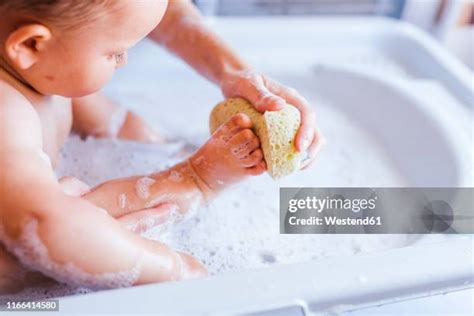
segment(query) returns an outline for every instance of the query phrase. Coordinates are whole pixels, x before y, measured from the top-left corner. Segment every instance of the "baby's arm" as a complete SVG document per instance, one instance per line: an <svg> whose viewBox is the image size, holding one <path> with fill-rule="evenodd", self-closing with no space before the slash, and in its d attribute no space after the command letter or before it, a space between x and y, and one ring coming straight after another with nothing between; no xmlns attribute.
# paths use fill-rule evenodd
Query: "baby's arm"
<svg viewBox="0 0 474 316"><path fill-rule="evenodd" d="M24 264L35 270L61 281L84 286L100 288L116 287L180 279L204 274L204 268L197 261L186 255L174 251L160 243L144 239L128 231L113 218L104 212L100 208L81 198L68 196L60 189L54 173L42 157L42 139L39 119L36 113L26 100L18 97L12 98L0 93L0 239L7 249Z"/></svg>
<svg viewBox="0 0 474 316"><path fill-rule="evenodd" d="M80 98L76 98L72 100L73 114L73 129L83 136L108 137L116 137L122 139L153 143L164 141L143 119L134 113L123 108L106 97L98 93Z"/></svg>

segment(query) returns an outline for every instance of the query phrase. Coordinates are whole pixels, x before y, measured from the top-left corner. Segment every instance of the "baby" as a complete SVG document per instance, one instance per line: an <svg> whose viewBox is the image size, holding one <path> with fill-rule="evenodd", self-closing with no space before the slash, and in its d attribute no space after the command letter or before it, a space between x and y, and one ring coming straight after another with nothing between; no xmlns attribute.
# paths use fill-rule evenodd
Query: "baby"
<svg viewBox="0 0 474 316"><path fill-rule="evenodd" d="M253 134L251 120L243 114L235 115L218 129L204 145L187 160L163 172L106 182L91 190L77 179L71 178L57 180L53 168L57 161L58 152L73 127L80 134L154 142L160 139L138 116L123 110L95 93L109 81L115 70L126 62L126 50L150 33L162 19L167 6L167 1L134 0L105 0L85 1L63 0L40 1L20 0L0 0L0 159L0 291L7 292L19 286L49 277L61 282L93 288L111 288L198 277L207 274L203 265L191 256L173 250L161 243L142 238L132 231L149 226L148 222L137 223L133 216L139 211L155 224L186 213L197 205L206 202L223 189L250 176L262 174L266 168L258 138Z"/></svg>

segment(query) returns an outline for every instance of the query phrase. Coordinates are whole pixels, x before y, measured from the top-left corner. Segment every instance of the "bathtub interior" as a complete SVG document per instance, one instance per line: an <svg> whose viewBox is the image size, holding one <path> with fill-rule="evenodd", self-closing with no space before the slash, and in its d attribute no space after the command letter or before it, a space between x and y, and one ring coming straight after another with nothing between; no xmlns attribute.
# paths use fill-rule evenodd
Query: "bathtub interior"
<svg viewBox="0 0 474 316"><path fill-rule="evenodd" d="M284 83L295 87L316 107L319 125L328 142L311 168L275 182L267 175L251 179L226 191L210 204L188 218L171 226L146 232L146 237L165 242L175 248L192 254L203 261L212 275L217 275L292 263L312 261L328 257L348 256L402 247L418 242L421 237L417 235L279 235L278 191L280 187L341 187L345 186L390 187L419 186L452 186L461 184L464 171L459 160L459 154L437 120L408 98L374 79L359 74L383 73L386 80L409 82L418 78L404 66L381 50L354 47L349 51L329 49L320 51L311 63L275 63L264 61L262 55L243 52L264 72ZM126 107L137 112L171 141L164 145L150 145L112 140L81 139L71 135L62 152L62 161L57 172L58 176L73 175L92 185L114 178L149 173L162 170L187 157L208 137L208 115L213 106L223 98L216 87L201 78L186 66L146 40L130 52L129 65L119 71L114 79L105 89L105 93ZM21 295L47 297L81 293L88 290L59 286L54 288L32 289ZM423 242L435 242L458 237L436 235L423 237ZM462 108L454 99L449 101ZM433 175L433 167L439 171Z"/></svg>

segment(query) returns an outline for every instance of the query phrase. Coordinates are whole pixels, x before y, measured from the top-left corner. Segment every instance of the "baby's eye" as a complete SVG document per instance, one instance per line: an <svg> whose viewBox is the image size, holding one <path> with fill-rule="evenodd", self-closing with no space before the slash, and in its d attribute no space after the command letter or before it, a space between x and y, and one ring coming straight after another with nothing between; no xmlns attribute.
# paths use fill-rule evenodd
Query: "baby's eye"
<svg viewBox="0 0 474 316"><path fill-rule="evenodd" d="M115 53L114 56L116 62L116 66L118 67L122 66L127 63L127 52L125 51L126 52Z"/></svg>

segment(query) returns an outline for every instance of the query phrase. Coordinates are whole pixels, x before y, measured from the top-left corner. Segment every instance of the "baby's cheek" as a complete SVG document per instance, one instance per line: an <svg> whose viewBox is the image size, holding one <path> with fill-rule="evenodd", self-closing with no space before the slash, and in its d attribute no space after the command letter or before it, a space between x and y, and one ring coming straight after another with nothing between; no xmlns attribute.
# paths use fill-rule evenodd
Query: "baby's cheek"
<svg viewBox="0 0 474 316"><path fill-rule="evenodd" d="M79 86L80 86L82 91L81 94L85 96L96 92L102 89L112 78L115 71L114 66L110 63L104 62L99 63L91 64L86 68L86 67L80 70Z"/></svg>

